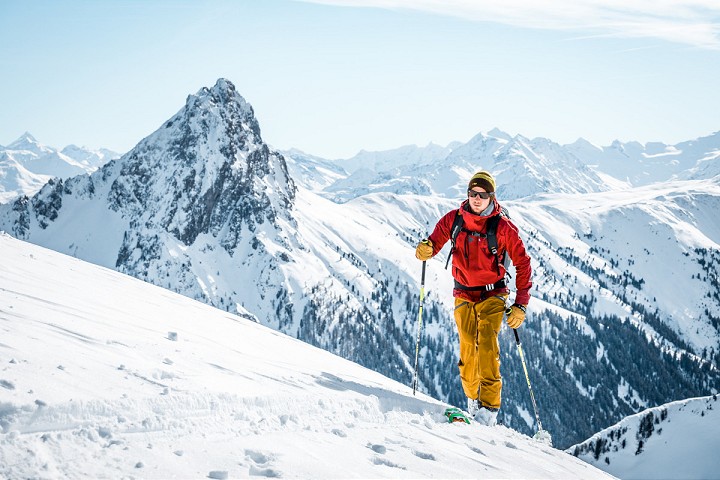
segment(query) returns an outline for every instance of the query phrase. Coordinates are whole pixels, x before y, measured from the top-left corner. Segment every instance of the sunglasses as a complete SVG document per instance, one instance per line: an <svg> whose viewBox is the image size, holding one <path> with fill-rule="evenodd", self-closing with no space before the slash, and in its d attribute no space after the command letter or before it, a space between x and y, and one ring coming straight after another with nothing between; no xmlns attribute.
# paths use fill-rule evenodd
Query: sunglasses
<svg viewBox="0 0 720 480"><path fill-rule="evenodd" d="M471 198L479 197L482 199L486 199L490 198L494 196L494 192L479 192L472 190L468 190L468 197Z"/></svg>

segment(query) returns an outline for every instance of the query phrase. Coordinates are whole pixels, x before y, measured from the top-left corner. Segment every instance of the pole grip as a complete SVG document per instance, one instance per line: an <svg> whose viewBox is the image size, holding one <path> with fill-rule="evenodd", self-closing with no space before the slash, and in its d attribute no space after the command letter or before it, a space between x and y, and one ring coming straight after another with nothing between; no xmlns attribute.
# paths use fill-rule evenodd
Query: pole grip
<svg viewBox="0 0 720 480"><path fill-rule="evenodd" d="M516 344L519 345L521 344L517 331L517 329L513 329L514 335L516 340ZM504 312L505 316L509 316L511 314L512 310L512 308L508 306Z"/></svg>

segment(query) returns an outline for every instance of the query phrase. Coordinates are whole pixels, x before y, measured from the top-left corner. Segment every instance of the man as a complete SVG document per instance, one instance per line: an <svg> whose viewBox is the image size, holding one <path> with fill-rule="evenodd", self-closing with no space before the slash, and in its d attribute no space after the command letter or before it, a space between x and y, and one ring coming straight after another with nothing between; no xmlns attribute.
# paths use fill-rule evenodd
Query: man
<svg viewBox="0 0 720 480"><path fill-rule="evenodd" d="M459 228L461 216L463 226L457 233L452 252L452 272L455 282L453 293L455 300L454 315L458 330L460 346L459 372L464 392L468 399L468 411L478 422L491 426L495 426L501 403L501 380L498 336L509 292L503 258L508 255L516 269L516 296L507 318L507 326L516 329L523 323L532 285L530 259L516 227L503 213L495 195L496 185L493 177L488 171L478 171L468 183L468 199L462 202L459 210L452 210L441 218L429 238L420 242L416 249L416 257L424 262L437 254L451 237L451 230ZM488 226L496 222L497 251L493 253L488 245Z"/></svg>

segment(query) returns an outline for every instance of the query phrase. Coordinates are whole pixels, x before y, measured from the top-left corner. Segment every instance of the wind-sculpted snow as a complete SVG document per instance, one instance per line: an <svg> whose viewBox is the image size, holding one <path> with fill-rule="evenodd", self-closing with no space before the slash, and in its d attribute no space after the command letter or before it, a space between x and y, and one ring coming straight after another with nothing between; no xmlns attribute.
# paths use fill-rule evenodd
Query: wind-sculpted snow
<svg viewBox="0 0 720 480"><path fill-rule="evenodd" d="M409 387L265 327L113 271L110 271L0 234L0 250L4 254L0 275L0 478L246 478L250 476L308 478L451 478L474 477L611 478L596 468L509 429L444 423L442 403L422 394L414 397Z"/></svg>

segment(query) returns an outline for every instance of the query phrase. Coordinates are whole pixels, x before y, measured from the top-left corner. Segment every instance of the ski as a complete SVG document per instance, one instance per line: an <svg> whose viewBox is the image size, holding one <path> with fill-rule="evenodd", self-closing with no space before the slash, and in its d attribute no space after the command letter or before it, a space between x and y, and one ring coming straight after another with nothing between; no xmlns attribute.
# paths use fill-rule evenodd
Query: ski
<svg viewBox="0 0 720 480"><path fill-rule="evenodd" d="M469 424L470 420L467 414L458 408L454 407L450 407L445 409L444 414L447 419L449 423L462 422Z"/></svg>

